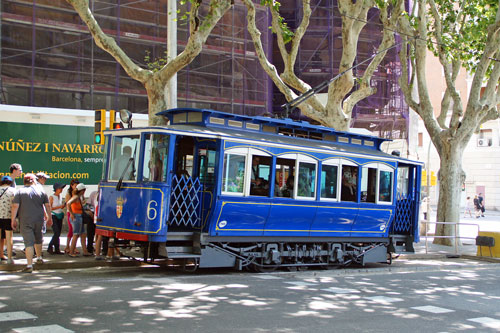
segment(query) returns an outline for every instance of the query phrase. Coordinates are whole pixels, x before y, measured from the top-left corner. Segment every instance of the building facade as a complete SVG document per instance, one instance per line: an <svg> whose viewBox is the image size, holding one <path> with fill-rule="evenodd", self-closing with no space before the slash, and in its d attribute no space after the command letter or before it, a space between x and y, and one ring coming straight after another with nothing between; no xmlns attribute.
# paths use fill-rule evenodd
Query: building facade
<svg viewBox="0 0 500 333"><path fill-rule="evenodd" d="M118 109L125 108L137 113L146 113L148 105L145 91L140 83L130 78L111 56L97 47L87 29L71 6L63 0L2 0L1 5L0 25L2 40L0 51L1 60L0 103L4 104L75 109ZM178 73L178 107L206 108L248 115L256 115L271 112L281 114L281 106L285 101L283 95L276 89L258 62L252 41L246 29L246 7L240 2L236 2L217 25L208 39L201 54L188 66ZM146 68L147 56L150 61L162 57L166 51L168 0L129 1L121 0L108 1L90 0L90 7L103 30L114 38L132 60ZM341 52L341 19L336 0L311 0L312 14L309 28L303 39L296 65L296 74L313 87L337 75ZM353 113L352 127L365 128L375 135L387 138L408 139L408 108L397 85L400 69L396 47L390 52L373 77L372 84L377 87L377 93L359 103ZM359 40L357 64L374 55L381 40L381 27L377 10L371 10ZM270 12L257 1L257 24L262 34L263 45L279 69L282 64L270 28ZM299 25L302 18L302 0L284 0L280 10L287 24L293 29ZM184 49L188 35L188 23L179 18L177 34L178 53ZM355 67L354 75L361 76L368 63ZM179 5L181 14L190 9ZM292 118L301 118L300 114L293 114ZM202 14L208 9L202 6Z"/></svg>

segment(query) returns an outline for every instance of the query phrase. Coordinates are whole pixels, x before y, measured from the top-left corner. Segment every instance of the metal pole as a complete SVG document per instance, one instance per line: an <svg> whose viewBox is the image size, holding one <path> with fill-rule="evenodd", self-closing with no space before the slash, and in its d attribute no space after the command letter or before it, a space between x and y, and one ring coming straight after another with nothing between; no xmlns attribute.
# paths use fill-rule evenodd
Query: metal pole
<svg viewBox="0 0 500 333"><path fill-rule="evenodd" d="M455 225L455 254L458 254L458 236L459 238L458 231L458 222L456 222Z"/></svg>
<svg viewBox="0 0 500 333"><path fill-rule="evenodd" d="M168 0L167 31L167 57L169 62L174 59L177 55L177 9L176 0ZM167 96L167 109L176 108L177 106L177 74L174 74L170 79L167 84L165 88Z"/></svg>
<svg viewBox="0 0 500 333"><path fill-rule="evenodd" d="M430 221L430 193L431 179L430 158L430 153L432 141L429 136L429 144L428 148L427 165L426 164L427 171L427 203L426 226L426 231ZM436 228L437 230L437 226L436 224Z"/></svg>

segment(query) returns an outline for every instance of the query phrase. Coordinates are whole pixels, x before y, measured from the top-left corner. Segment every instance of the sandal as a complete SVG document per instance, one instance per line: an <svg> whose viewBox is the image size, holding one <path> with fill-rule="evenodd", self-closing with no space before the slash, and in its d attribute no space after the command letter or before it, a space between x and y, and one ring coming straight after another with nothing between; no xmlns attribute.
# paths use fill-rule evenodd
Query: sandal
<svg viewBox="0 0 500 333"><path fill-rule="evenodd" d="M74 258L79 257L77 254L74 254L68 253L69 256Z"/></svg>

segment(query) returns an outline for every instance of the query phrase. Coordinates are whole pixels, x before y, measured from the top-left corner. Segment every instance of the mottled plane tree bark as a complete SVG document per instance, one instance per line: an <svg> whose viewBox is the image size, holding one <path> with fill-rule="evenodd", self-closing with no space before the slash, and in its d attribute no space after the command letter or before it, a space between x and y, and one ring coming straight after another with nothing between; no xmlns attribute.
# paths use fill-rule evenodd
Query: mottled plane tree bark
<svg viewBox="0 0 500 333"><path fill-rule="evenodd" d="M166 85L173 75L192 62L195 57L201 52L203 46L211 32L217 23L222 17L232 6L232 0L210 0L208 12L204 17L199 16L199 11L202 1L200 0L190 0L191 7L188 14L189 28L189 37L184 50L172 60L156 70L141 67L132 60L116 42L114 38L103 32L90 9L88 0L65 0L71 4L82 20L87 26L97 46L110 54L123 68L130 77L142 83L147 92L148 100L149 125L159 125L164 123L164 117L157 117L156 113L166 109Z"/></svg>
<svg viewBox="0 0 500 333"><path fill-rule="evenodd" d="M415 0L415 13L401 16L400 27L405 45L401 50L400 55L403 71L400 84L408 104L421 118L440 157L439 184L439 196L437 214L437 222L458 222L460 218L460 189L465 177L462 167L463 151L474 133L479 130L479 126L485 122L499 117L500 92L499 88L500 68L500 16L498 0L463 0L459 1L439 0ZM446 91L439 106L431 105L426 76L426 54L429 48L439 59L442 66L446 84ZM473 77L468 99L464 96L460 96L456 86L457 75L462 67L467 68ZM435 235L450 236L454 234L454 227L450 225L437 225ZM436 238L434 243L451 245L452 239Z"/></svg>
<svg viewBox="0 0 500 333"><path fill-rule="evenodd" d="M338 72L343 74L336 80L330 83L328 87L328 97L326 105L323 105L315 94L299 106L301 113L325 126L332 127L338 130L349 130L353 108L359 101L376 93L376 88L370 85L371 78L386 54L388 49L395 44L394 33L398 19L404 10L404 0L392 0L388 1L380 0L338 0L338 6L342 20L342 55ZM272 17L272 30L276 35L277 43L284 66L283 72L279 73L274 65L267 58L261 42L261 32L256 25L256 12L254 2L250 0L243 0L247 8L248 30L252 38L260 64L286 99L290 101L297 97L296 91L302 93L309 91L312 87L296 75L294 69L301 42L308 28L311 15L310 0L302 0L303 17L298 27L292 33L285 23L279 12L280 4L274 0L263 0L263 4L270 9ZM369 10L375 7L379 8L380 12L379 17L384 28L382 32L382 40L377 50L378 54L369 61L368 66L361 77L355 77L351 68L356 60L358 43L360 34L367 22L367 15ZM354 88L357 80L358 86Z"/></svg>

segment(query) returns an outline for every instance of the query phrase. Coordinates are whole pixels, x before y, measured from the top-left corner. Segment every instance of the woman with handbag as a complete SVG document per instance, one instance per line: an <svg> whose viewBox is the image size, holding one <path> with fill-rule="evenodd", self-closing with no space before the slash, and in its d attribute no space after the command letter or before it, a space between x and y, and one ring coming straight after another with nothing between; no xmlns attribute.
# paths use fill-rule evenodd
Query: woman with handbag
<svg viewBox="0 0 500 333"><path fill-rule="evenodd" d="M65 207L65 204L61 194L66 184L56 183L53 185L54 193L49 198L49 203L51 207L52 217L53 223L52 227L53 231L53 236L48 246L48 254L57 254L59 255L64 253L60 251L60 236L62 228L62 223L64 216L63 208Z"/></svg>
<svg viewBox="0 0 500 333"><path fill-rule="evenodd" d="M83 215L84 195L86 188L83 183L79 183L76 187L73 195L66 205L70 214L70 222L73 228L73 236L71 242L69 256L73 257L77 257L76 249L76 245L78 238L80 238L82 250L84 256L92 256L92 254L87 251L86 244L86 234L85 227L83 223Z"/></svg>

